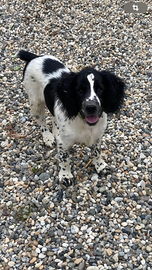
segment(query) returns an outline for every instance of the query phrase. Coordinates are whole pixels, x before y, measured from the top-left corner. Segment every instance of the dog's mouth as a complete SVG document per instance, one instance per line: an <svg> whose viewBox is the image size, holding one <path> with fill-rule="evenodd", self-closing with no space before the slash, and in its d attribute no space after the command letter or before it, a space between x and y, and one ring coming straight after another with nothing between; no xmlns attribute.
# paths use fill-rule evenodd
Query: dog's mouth
<svg viewBox="0 0 152 270"><path fill-rule="evenodd" d="M88 123L90 125L95 125L99 120L99 116L95 115L89 115L91 116L86 116L85 119L86 123Z"/></svg>

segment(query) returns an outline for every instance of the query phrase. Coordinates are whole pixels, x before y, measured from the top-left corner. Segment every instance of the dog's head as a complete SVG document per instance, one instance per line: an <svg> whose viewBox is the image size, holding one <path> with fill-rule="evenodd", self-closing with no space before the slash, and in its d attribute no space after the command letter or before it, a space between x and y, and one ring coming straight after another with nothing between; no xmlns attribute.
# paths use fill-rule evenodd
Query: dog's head
<svg viewBox="0 0 152 270"><path fill-rule="evenodd" d="M113 113L117 111L122 103L124 95L124 82L118 77L111 73L107 71L98 71L89 67L84 69L77 73L66 73L57 85L57 90L56 88L57 95L60 100L62 105L62 108L69 119L77 116L78 114L85 120L88 125L95 125L99 119L102 115L103 111L107 113Z"/></svg>

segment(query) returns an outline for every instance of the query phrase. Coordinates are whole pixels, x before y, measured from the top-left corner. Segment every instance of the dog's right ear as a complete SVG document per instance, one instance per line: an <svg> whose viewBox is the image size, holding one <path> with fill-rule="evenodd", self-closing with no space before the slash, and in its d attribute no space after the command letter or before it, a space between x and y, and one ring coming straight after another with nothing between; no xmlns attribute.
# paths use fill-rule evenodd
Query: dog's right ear
<svg viewBox="0 0 152 270"><path fill-rule="evenodd" d="M66 117L70 119L76 117L79 111L79 108L77 100L76 91L76 73L71 72L71 73L64 73L61 79L52 79L50 83L45 87L44 92L45 101L48 108L52 115L54 116L54 109L55 101L59 100L59 105L61 109L64 113Z"/></svg>
<svg viewBox="0 0 152 270"><path fill-rule="evenodd" d="M80 109L78 104L76 92L76 79L77 73L71 72L72 73L68 73L64 74L60 81L59 81L57 89L57 97L58 95L60 102L61 100L61 108L65 114L69 119L76 117Z"/></svg>

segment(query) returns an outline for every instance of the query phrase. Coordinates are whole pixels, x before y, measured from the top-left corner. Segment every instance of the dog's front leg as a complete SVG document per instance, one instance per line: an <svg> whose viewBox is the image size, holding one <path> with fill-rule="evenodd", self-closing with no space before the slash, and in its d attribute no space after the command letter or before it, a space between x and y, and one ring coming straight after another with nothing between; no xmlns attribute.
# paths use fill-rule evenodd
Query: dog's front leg
<svg viewBox="0 0 152 270"><path fill-rule="evenodd" d="M99 139L92 147L93 163L97 172L99 173L107 166L108 166L106 162L102 159L101 146L101 140Z"/></svg>
<svg viewBox="0 0 152 270"><path fill-rule="evenodd" d="M60 184L67 187L71 185L72 185L72 179L73 177L71 173L70 162L68 149L65 148L61 142L59 143L58 141L58 157L60 170L59 173L59 180Z"/></svg>

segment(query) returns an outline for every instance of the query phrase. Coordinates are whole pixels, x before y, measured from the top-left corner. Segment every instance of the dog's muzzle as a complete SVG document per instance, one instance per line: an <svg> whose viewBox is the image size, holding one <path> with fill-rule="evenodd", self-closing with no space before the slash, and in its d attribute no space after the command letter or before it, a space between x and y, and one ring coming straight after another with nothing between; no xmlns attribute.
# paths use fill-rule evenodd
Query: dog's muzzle
<svg viewBox="0 0 152 270"><path fill-rule="evenodd" d="M98 122L101 115L101 107L98 101L96 100L95 100L87 101L87 100L82 103L81 116L85 119L86 123L90 125L94 125Z"/></svg>

